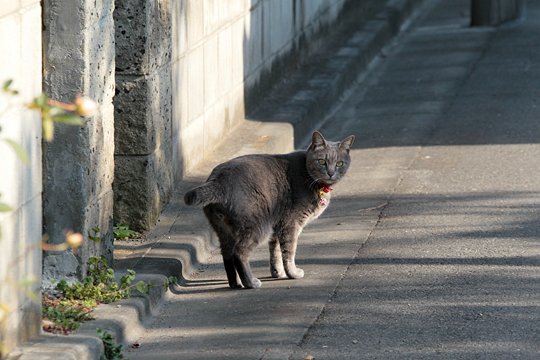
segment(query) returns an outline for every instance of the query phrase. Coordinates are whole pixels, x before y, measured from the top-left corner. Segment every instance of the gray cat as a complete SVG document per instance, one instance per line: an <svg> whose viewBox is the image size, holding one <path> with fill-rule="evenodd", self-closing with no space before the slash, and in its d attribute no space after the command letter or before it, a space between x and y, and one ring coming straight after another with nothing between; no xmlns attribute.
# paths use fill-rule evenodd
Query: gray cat
<svg viewBox="0 0 540 360"><path fill-rule="evenodd" d="M318 132L313 132L312 141L307 151L299 151L281 155L248 155L239 157L218 165L212 172L205 183L187 192L183 198L187 205L204 205L204 212L220 241L221 251L230 288L258 288L262 284L252 273L249 262L250 253L260 242L269 241L271 275L275 278L303 278L304 272L294 264L298 237L306 224L320 215L329 204L331 185L335 184L345 175L351 161L349 151L354 140L352 135L339 142L329 142ZM242 283L238 283L237 272Z"/></svg>

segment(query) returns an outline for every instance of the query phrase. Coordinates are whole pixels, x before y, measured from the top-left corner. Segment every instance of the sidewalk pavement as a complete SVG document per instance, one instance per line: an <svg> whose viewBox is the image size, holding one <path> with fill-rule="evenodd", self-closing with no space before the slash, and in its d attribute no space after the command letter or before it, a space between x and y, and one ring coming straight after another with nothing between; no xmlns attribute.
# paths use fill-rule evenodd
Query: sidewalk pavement
<svg viewBox="0 0 540 360"><path fill-rule="evenodd" d="M336 137L357 131L359 150L354 154L360 181L367 186L359 193L350 193L349 198L379 199L384 205L378 215L378 222L337 287L331 301L308 331L291 358L295 359L310 354L319 359L540 359L540 36L540 2L528 1L526 19L496 28L468 28L456 25L447 6L458 6L462 1L442 1L390 50L375 71L333 114L321 131ZM378 182L384 191L369 191L372 182ZM373 177L376 168L379 176Z"/></svg>
<svg viewBox="0 0 540 360"><path fill-rule="evenodd" d="M540 135L540 2L529 0L525 19L496 28L468 28L469 0L426 0L404 32L384 51L324 121L310 123L330 139L339 139L352 133L356 135L353 164L346 179L336 187L331 206L322 217L306 228L300 239L297 262L307 275L301 280L274 280L269 278L267 248L261 245L252 262L255 275L264 280L261 290L229 291L215 243L200 210L186 211L177 200L171 204L147 242L125 244L119 250L119 266L164 276L183 274L184 282L167 292L158 292L134 305L116 305L97 320L118 328L117 335L127 344L129 359L320 359L538 359L540 352ZM256 138L235 152L258 151L273 144L277 148L292 148L291 125L273 123L271 109L284 119L298 111L306 119L305 107L314 105L300 95L283 110L276 101L266 114L262 108L243 139ZM296 145L301 144L311 128L295 124ZM195 184L214 165L210 162L184 186ZM355 42L345 42L339 54L350 54ZM124 320L111 316L116 311ZM175 196L181 200L182 189Z"/></svg>
<svg viewBox="0 0 540 360"><path fill-rule="evenodd" d="M158 314L159 306L172 294L160 286L168 276L178 276L183 284L207 266L207 262L216 252L216 241L199 209L186 208L183 204L183 193L192 186L201 182L215 165L232 157L248 153L281 153L291 151L302 126L305 132L319 123L329 107L355 82L358 75L364 73L372 60L399 32L423 0L363 0L360 6L354 6L318 41L328 45L310 54L298 70L271 94L265 94L269 107L245 109L249 119L227 139L228 146L215 151L215 156L188 175L175 191L172 201L162 213L156 227L146 234L145 238L138 241L116 241L115 246L115 270L120 274L127 269L136 269L139 278L155 285L149 295L141 295L110 305L102 305L93 312L97 320L84 323L76 333L67 337L45 334L14 351L9 356L9 360L44 359L99 359L103 354L103 343L96 335L96 328L105 329L126 346L134 343L146 331L144 325ZM283 101L284 93L289 96ZM276 107L275 100L281 105Z"/></svg>
<svg viewBox="0 0 540 360"><path fill-rule="evenodd" d="M428 1L410 28L388 47L366 77L335 108L322 126L322 133L335 140L352 133L357 136L354 164L347 178L334 189L336 194L328 211L304 231L299 244L298 262L307 275L303 280L277 281L268 278L267 247L260 246L253 261L254 273L263 279L263 288L253 291L229 291L218 255L212 258L182 286L176 288L138 341L140 347L127 351L131 359L386 359L537 359L540 355L540 246L540 159L539 89L540 79L540 4L530 0L526 19L497 28L468 28L468 0Z"/></svg>

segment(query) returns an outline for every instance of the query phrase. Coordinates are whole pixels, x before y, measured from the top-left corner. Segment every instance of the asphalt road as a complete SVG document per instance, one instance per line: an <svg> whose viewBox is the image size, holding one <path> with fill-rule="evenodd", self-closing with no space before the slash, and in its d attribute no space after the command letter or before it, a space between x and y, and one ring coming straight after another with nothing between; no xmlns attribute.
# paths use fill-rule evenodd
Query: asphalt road
<svg viewBox="0 0 540 360"><path fill-rule="evenodd" d="M300 237L297 262L306 272L304 280L269 280L267 247L259 248L253 262L255 275L264 279L259 290L230 291L218 256L202 271L168 297L158 317L149 325L137 348L127 350L130 359L443 359L540 359L540 36L540 3L529 0L527 19L494 29L472 29L467 27L467 1L432 1L424 14L393 46L387 49L368 77L338 104L321 130L328 138L337 139L353 133L357 136L350 174L337 188L329 210Z"/></svg>

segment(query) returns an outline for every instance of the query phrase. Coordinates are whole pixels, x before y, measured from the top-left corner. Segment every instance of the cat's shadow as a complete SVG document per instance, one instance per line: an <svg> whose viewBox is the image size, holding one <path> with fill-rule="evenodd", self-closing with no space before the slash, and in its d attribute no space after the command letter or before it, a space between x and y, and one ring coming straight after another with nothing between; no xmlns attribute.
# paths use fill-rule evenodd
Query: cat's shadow
<svg viewBox="0 0 540 360"><path fill-rule="evenodd" d="M228 284L228 281L224 279L208 279L192 280L184 279L176 284L169 286L169 290L175 295L188 294L195 294L217 292L232 291L236 291L249 290L244 288L236 289L231 289ZM279 279L269 276L265 277L260 277L261 282L285 281L289 279Z"/></svg>

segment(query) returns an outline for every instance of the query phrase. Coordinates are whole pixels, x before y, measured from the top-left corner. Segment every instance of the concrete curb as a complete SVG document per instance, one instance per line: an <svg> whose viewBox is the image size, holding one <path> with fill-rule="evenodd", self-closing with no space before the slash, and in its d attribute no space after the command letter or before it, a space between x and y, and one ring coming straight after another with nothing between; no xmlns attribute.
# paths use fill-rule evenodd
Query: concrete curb
<svg viewBox="0 0 540 360"><path fill-rule="evenodd" d="M165 299L167 290L163 285L166 281L166 276L150 274L141 274L136 277L136 281L142 280L151 285L149 293L145 294L136 293L130 298L110 304L104 304L97 307L93 312L94 320L82 323L80 328L74 333L68 336L48 334L42 334L39 338L24 346L17 349L9 354L6 360L100 360L104 354L104 348L102 340L97 336L97 329L102 329L113 335L117 342L125 347L133 344L139 337L143 330L144 321L150 319L157 311L161 302Z"/></svg>
<svg viewBox="0 0 540 360"><path fill-rule="evenodd" d="M93 312L97 319L83 324L77 332L69 336L43 335L31 343L16 350L8 355L9 360L51 359L58 360L99 360L104 354L103 344L95 331L100 328L109 332L125 347L132 345L142 334L144 322L150 320L167 296L168 291L163 286L167 277L182 274L183 279L187 279L203 265L206 259L218 253L217 243L199 209L185 207L182 200L184 192L201 181L215 165L227 159L249 153L274 153L290 151L304 142L306 136L321 123L336 99L341 97L357 80L358 75L367 72L370 64L385 46L390 43L423 0L390 0L385 8L373 19L366 22L363 27L325 51L313 55L307 63L295 73L293 80L276 86L263 104L249 115L250 120L240 125L227 140L227 145L214 150L214 156L176 188L172 200L160 217L157 226L148 233L144 241L122 241L115 244L115 269L120 272L130 268L138 272L137 280L144 280L154 285L148 295L139 294L131 298L113 304L101 305ZM316 66L319 71L315 75L311 70Z"/></svg>

